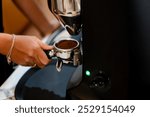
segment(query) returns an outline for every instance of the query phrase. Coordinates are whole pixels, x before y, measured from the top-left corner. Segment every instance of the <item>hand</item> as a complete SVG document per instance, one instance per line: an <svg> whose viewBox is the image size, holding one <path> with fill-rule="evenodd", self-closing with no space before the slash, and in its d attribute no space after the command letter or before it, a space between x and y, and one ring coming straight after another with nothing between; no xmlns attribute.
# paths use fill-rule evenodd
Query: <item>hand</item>
<svg viewBox="0 0 150 117"><path fill-rule="evenodd" d="M50 45L45 44L37 38L34 36L24 36L16 35L15 44L13 50L12 49L11 59L14 63L19 64L25 66L32 66L36 64L38 67L42 68L50 62L51 60L48 59L44 51L42 50L50 50L54 47L52 46L48 46Z"/></svg>

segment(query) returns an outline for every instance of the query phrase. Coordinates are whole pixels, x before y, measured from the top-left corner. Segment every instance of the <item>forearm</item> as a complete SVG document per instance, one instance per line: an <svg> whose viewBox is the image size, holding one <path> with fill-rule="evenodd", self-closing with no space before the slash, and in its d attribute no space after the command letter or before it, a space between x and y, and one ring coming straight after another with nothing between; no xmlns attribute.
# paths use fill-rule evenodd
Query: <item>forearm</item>
<svg viewBox="0 0 150 117"><path fill-rule="evenodd" d="M3 33L0 33L0 54L7 55L8 52L12 42L12 35Z"/></svg>
<svg viewBox="0 0 150 117"><path fill-rule="evenodd" d="M60 24L58 22L56 19L51 13L48 8L48 6L46 7L41 7L45 4L47 4L47 0L12 0L16 5L24 14L39 30L43 35L45 35L52 32L58 28Z"/></svg>
<svg viewBox="0 0 150 117"><path fill-rule="evenodd" d="M53 47L43 43L43 42L39 40L40 39L34 36L15 35L13 35L4 33L0 33L0 54L6 55L8 62L14 62L14 63L26 66L31 66L35 65L35 64L41 68L48 64L51 60L48 59L44 51L45 50L51 50Z"/></svg>

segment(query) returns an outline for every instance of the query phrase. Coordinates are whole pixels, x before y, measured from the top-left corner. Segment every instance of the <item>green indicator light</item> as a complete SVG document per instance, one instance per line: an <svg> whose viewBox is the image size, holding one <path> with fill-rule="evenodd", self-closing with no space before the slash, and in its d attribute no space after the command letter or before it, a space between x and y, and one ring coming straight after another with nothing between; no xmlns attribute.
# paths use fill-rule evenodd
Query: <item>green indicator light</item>
<svg viewBox="0 0 150 117"><path fill-rule="evenodd" d="M90 76L91 74L89 70L86 70L86 76Z"/></svg>

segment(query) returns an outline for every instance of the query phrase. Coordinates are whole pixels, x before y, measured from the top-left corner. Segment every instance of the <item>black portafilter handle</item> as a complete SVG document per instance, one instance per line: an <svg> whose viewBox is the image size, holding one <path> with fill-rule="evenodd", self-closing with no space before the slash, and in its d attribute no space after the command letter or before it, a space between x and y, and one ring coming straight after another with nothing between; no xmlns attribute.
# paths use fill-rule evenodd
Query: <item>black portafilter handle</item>
<svg viewBox="0 0 150 117"><path fill-rule="evenodd" d="M51 58L55 56L54 55L50 55L50 52L53 50L44 50L45 54L47 55L48 59L53 59Z"/></svg>

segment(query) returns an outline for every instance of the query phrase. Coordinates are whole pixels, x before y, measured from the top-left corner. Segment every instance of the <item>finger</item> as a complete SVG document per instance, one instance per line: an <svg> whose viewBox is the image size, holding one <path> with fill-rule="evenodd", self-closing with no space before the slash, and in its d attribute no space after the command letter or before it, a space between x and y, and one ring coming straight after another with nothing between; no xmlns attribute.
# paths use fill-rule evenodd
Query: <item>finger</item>
<svg viewBox="0 0 150 117"><path fill-rule="evenodd" d="M28 58L28 61L26 60L25 66L30 66L35 67L36 65L36 63L33 57L32 56L29 60Z"/></svg>
<svg viewBox="0 0 150 117"><path fill-rule="evenodd" d="M34 65L35 63L38 67L43 68L45 66L40 60L37 54L34 59Z"/></svg>
<svg viewBox="0 0 150 117"><path fill-rule="evenodd" d="M49 50L53 49L53 48L52 44L51 46L40 41L38 42L43 50Z"/></svg>
<svg viewBox="0 0 150 117"><path fill-rule="evenodd" d="M40 40L39 44L41 48L42 48L44 53L41 54L43 54L49 59L51 59L51 57L49 57L49 55L45 53L47 52L43 50L52 50L54 47L52 45L50 46L44 43L43 44Z"/></svg>
<svg viewBox="0 0 150 117"><path fill-rule="evenodd" d="M50 61L51 63L51 60L47 58L47 57L44 51L42 50L40 50L40 52L39 50L35 59L36 64L41 68L42 68L48 64Z"/></svg>
<svg viewBox="0 0 150 117"><path fill-rule="evenodd" d="M53 49L53 46L50 46L46 44L39 40L37 40L37 41L39 45L41 47L36 50L36 54L35 61L38 67L39 66L41 68L42 68L50 62L51 62L50 58L49 60L46 54L43 50L49 50Z"/></svg>
<svg viewBox="0 0 150 117"><path fill-rule="evenodd" d="M34 64L33 63L32 68L35 68L37 65L38 64Z"/></svg>

